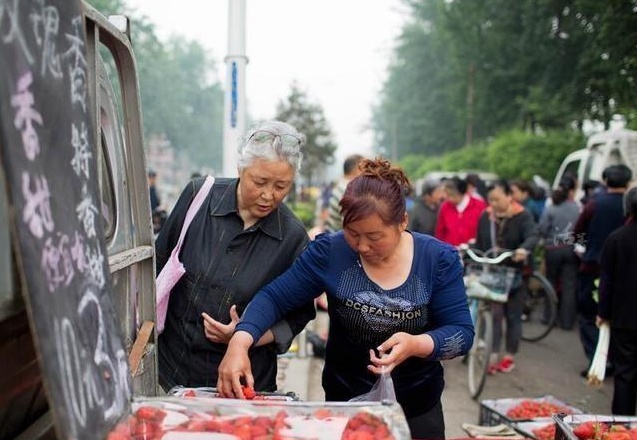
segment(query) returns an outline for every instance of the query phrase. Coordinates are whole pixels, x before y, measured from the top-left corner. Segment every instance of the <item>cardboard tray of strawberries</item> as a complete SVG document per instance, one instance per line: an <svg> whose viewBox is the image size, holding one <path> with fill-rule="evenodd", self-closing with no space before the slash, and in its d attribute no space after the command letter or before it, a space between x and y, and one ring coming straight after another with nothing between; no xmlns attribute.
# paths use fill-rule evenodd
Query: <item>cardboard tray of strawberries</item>
<svg viewBox="0 0 637 440"><path fill-rule="evenodd" d="M637 417L605 415L581 414L560 414L553 416L556 426L555 440L633 440L637 439Z"/></svg>
<svg viewBox="0 0 637 440"><path fill-rule="evenodd" d="M560 413L569 414L582 414L581 410L561 401L550 395L531 398L507 398L488 400L482 400L480 404L480 424L490 426L496 425L502 423L506 424L515 428L514 424L523 421L550 420L554 414Z"/></svg>
<svg viewBox="0 0 637 440"><path fill-rule="evenodd" d="M540 420L520 422L516 423L514 428L518 433L522 434L525 438L537 440L552 440L555 438L556 424L554 420L550 419L544 419Z"/></svg>
<svg viewBox="0 0 637 440"><path fill-rule="evenodd" d="M371 438L379 440L410 440L410 433L404 414L398 403L372 402L312 402L233 399L167 396L160 398L135 398L132 403L132 413L124 417L109 434L107 440L220 440L255 439L323 440Z"/></svg>

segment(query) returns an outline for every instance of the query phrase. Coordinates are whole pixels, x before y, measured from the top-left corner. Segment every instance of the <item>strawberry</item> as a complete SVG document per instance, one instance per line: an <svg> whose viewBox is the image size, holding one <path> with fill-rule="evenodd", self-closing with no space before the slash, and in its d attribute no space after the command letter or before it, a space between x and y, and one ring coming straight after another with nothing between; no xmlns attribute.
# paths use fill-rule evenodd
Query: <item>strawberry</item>
<svg viewBox="0 0 637 440"><path fill-rule="evenodd" d="M608 426L603 423L595 422L597 421L590 421L582 423L573 429L574 434L578 437L579 440L586 440L590 439L599 440L602 438L602 434L608 430Z"/></svg>
<svg viewBox="0 0 637 440"><path fill-rule="evenodd" d="M254 388L247 386L242 386L242 390L243 394L246 399L251 400L255 398L256 397L256 393L254 389Z"/></svg>
<svg viewBox="0 0 637 440"><path fill-rule="evenodd" d="M154 421L155 422L161 423L167 414L162 409L150 406L141 406L136 412L135 414L138 420Z"/></svg>

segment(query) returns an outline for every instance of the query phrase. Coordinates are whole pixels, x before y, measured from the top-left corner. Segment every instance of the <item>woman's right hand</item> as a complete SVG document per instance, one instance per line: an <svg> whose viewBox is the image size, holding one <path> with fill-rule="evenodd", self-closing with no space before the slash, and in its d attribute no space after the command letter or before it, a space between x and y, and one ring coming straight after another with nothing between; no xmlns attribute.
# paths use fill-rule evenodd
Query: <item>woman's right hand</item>
<svg viewBox="0 0 637 440"><path fill-rule="evenodd" d="M236 326L239 322L240 318L236 310L236 305L232 305L229 312L231 320L228 324L223 324L210 316L204 312L202 314L204 330L204 333L207 339L215 343L219 343L228 344L230 339L232 336Z"/></svg>
<svg viewBox="0 0 637 440"><path fill-rule="evenodd" d="M243 331L239 331L234 334L229 343L227 351L220 364L218 370L217 392L223 397L236 398L246 398L243 394L241 379L245 377L245 385L254 389L254 379L251 370L251 364L248 355L248 351L253 343L253 337L248 333Z"/></svg>

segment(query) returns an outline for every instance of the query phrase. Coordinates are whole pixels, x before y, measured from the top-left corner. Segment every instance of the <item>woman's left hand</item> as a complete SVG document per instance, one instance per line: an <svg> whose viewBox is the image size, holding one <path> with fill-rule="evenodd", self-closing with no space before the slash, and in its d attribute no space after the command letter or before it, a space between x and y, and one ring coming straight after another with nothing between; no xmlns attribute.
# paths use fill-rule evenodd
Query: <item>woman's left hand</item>
<svg viewBox="0 0 637 440"><path fill-rule="evenodd" d="M202 314L203 319L204 331L206 338L212 342L219 343L228 344L238 323L240 318L236 310L236 305L231 305L230 312L231 321L227 324L223 324L204 312Z"/></svg>
<svg viewBox="0 0 637 440"><path fill-rule="evenodd" d="M380 374L384 372L389 373L406 359L412 356L423 357L429 356L433 350L433 339L427 334L416 335L400 332L394 334L377 348L379 355L378 357L374 350L370 350L370 361L373 363L366 368L376 374Z"/></svg>

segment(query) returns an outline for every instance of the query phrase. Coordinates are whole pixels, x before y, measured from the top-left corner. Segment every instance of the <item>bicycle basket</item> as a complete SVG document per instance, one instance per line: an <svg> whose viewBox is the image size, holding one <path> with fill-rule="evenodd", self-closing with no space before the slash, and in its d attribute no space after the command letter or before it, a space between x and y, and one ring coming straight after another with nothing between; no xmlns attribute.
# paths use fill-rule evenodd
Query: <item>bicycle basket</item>
<svg viewBox="0 0 637 440"><path fill-rule="evenodd" d="M464 279L467 296L475 298L481 298L497 302L506 302L516 274L516 269L500 265L492 265L470 264L466 266Z"/></svg>

